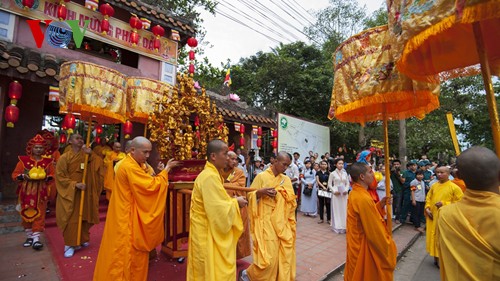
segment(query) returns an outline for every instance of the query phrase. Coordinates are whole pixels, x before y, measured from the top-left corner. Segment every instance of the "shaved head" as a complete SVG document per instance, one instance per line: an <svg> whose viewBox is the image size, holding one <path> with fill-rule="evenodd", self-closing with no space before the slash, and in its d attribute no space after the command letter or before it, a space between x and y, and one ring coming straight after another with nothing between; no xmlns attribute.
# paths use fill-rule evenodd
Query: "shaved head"
<svg viewBox="0 0 500 281"><path fill-rule="evenodd" d="M228 151L227 156L228 159L226 168L228 169L232 169L238 166L238 159L239 159L236 153L232 151Z"/></svg>
<svg viewBox="0 0 500 281"><path fill-rule="evenodd" d="M291 162L292 158L291 154L288 153L284 151L280 151L277 155L277 160L290 160Z"/></svg>
<svg viewBox="0 0 500 281"><path fill-rule="evenodd" d="M140 136L135 138L131 141L131 145L130 143L131 148L140 148L146 145L152 146L151 145L151 143L147 138Z"/></svg>
<svg viewBox="0 0 500 281"><path fill-rule="evenodd" d="M208 143L207 150L207 155L209 158L212 153L217 153L223 150L227 145L225 142L219 139L214 139L216 140L212 140Z"/></svg>
<svg viewBox="0 0 500 281"><path fill-rule="evenodd" d="M216 140L212 140L208 143L207 150L207 157L208 161L214 165L217 169L220 169L225 168L228 161L228 148L227 144L223 141L219 139L214 139Z"/></svg>
<svg viewBox="0 0 500 281"><path fill-rule="evenodd" d="M113 145L113 150L116 152L120 152L121 150L121 143L117 142L114 142Z"/></svg>
<svg viewBox="0 0 500 281"><path fill-rule="evenodd" d="M468 149L461 153L457 160L457 167L460 178L463 179L468 189L479 190L488 190L498 193L498 188L500 184L500 160L493 151L484 147L475 146Z"/></svg>
<svg viewBox="0 0 500 281"><path fill-rule="evenodd" d="M130 140L126 142L125 145L125 151L126 153L130 152L132 143L132 140Z"/></svg>
<svg viewBox="0 0 500 281"><path fill-rule="evenodd" d="M147 159L148 159L152 149L152 145L150 141L146 138L141 136L134 138L131 143L131 148L130 153L133 158L140 164L141 164L145 163Z"/></svg>
<svg viewBox="0 0 500 281"><path fill-rule="evenodd" d="M367 164L359 162L356 162L351 165L349 174L354 182L357 182L359 179L361 174L367 173L366 172L369 167Z"/></svg>

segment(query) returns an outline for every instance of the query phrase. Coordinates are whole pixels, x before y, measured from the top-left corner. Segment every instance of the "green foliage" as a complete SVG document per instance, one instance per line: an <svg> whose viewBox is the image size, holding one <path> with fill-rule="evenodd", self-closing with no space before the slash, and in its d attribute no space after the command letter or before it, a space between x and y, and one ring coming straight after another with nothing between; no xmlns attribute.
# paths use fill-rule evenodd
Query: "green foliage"
<svg viewBox="0 0 500 281"><path fill-rule="evenodd" d="M373 14L366 18L365 17L364 23L365 29L385 25L388 23L388 18L387 9L383 7L382 7L377 10L373 12Z"/></svg>

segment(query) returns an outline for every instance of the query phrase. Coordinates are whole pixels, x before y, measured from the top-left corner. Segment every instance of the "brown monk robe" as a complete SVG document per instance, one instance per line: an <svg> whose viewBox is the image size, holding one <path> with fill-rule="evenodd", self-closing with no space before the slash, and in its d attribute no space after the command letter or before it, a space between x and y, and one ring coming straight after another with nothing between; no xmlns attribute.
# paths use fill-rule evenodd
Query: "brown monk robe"
<svg viewBox="0 0 500 281"><path fill-rule="evenodd" d="M80 243L85 246L89 243L89 231L92 225L99 223L99 215L98 211L99 203L99 197L102 191L104 172L102 159L94 154L89 148L84 148L82 136L78 134L73 134L68 141L71 146L70 150L62 155L57 164L56 169L56 186L58 194L56 205L56 219L58 227L62 230L65 243L65 257L71 257L77 244L77 232L80 206L81 190L85 189L85 194L82 217L82 221L81 238ZM85 184L82 183L85 153L90 153L87 168L87 175Z"/></svg>
<svg viewBox="0 0 500 281"><path fill-rule="evenodd" d="M219 171L224 180L224 186L230 186L245 187L246 183L246 178L244 172L238 167L238 156L232 151L228 151L228 160L227 164L225 168ZM240 237L237 244L237 260L251 255L250 234L249 228L248 213L246 205L245 207L241 208L240 211L243 223L244 231ZM246 192L242 191L238 191L227 189L228 194L232 197L237 196L246 196Z"/></svg>

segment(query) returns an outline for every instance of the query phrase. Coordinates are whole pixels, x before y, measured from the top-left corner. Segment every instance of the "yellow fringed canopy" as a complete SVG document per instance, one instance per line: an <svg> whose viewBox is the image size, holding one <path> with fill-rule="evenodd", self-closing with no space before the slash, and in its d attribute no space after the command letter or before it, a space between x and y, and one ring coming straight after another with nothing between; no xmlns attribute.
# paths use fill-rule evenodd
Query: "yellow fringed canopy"
<svg viewBox="0 0 500 281"><path fill-rule="evenodd" d="M132 121L139 122L145 124L148 122L148 117L155 109L155 103L161 101L160 99L166 94L172 91L172 86L166 83L160 81L142 77L127 77L127 116Z"/></svg>
<svg viewBox="0 0 500 281"><path fill-rule="evenodd" d="M62 64L60 68L60 81L59 85L60 91L60 98L59 102L60 108L60 112L64 113L68 112L79 113L82 119L86 120L90 118L103 123L114 123L126 121L126 79L125 75L113 69L86 62L78 61L71 61Z"/></svg>
<svg viewBox="0 0 500 281"><path fill-rule="evenodd" d="M439 107L439 85L413 81L398 71L395 66L394 55L395 49L389 42L387 25L366 30L350 38L339 46L333 56L335 74L329 114L330 119L335 118L341 121L361 123L383 119L385 115L388 120L396 120L414 117L423 118L426 114Z"/></svg>
<svg viewBox="0 0 500 281"><path fill-rule="evenodd" d="M475 37L472 24L476 22L480 23L485 49L492 74L500 76L500 0L470 0L466 1L448 0L431 0L427 1L411 0L394 0L389 7L389 27L392 38L392 44L401 51L397 66L400 71L413 79L432 82L441 81L460 76L476 75L480 73L478 52L476 48Z"/></svg>

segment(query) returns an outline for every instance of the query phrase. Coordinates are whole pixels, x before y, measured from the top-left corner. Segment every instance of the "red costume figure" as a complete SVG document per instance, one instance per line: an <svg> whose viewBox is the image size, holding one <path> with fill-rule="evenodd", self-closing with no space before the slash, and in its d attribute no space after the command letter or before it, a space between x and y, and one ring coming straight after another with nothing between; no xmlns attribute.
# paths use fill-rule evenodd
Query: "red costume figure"
<svg viewBox="0 0 500 281"><path fill-rule="evenodd" d="M43 232L45 224L45 212L48 196L48 186L53 178L55 169L51 158L44 158L43 156L47 148L48 142L41 135L37 134L34 138L29 141L26 150L27 156L19 156L19 160L12 174L13 180L19 183L17 192L18 194L18 204L16 208L20 213L22 218L22 222L27 238L23 245L25 247L32 247L36 250L42 249L43 245L39 240L40 233Z"/></svg>

